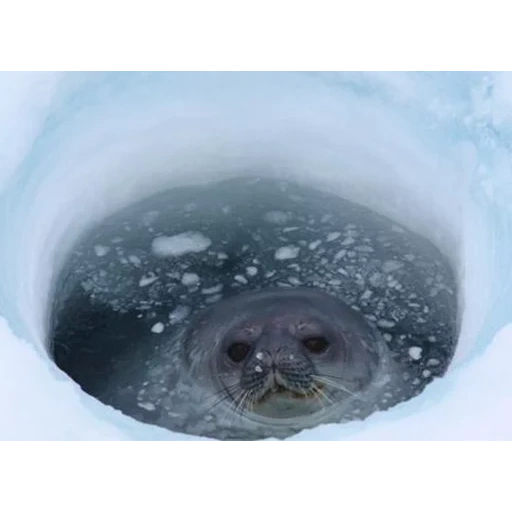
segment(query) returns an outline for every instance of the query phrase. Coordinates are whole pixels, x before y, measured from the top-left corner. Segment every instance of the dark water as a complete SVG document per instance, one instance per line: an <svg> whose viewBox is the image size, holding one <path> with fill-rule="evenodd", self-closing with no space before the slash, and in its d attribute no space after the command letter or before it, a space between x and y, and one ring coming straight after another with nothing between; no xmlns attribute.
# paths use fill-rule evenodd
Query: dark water
<svg viewBox="0 0 512 512"><path fill-rule="evenodd" d="M400 369L403 385L400 400L405 400L419 393L433 379L446 371L454 351L457 335L455 277L447 261L431 243L367 209L328 194L279 180L242 178L216 184L171 190L145 200L112 216L86 234L70 255L55 288L52 320L53 328L49 335L55 362L88 393L144 422L159 423L159 401L146 389L159 387L161 395L173 381L163 379L158 357L179 327L186 325L194 313L217 301L244 291L276 286L302 286L317 287L343 299L366 316L384 336ZM159 251L180 248L189 252L164 256ZM176 240L160 239L187 233Z"/></svg>

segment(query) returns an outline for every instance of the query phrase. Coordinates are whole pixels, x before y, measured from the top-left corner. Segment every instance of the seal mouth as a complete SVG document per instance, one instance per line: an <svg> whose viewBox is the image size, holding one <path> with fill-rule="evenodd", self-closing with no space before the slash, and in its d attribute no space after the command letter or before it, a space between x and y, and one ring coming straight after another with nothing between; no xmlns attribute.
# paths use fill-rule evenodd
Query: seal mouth
<svg viewBox="0 0 512 512"><path fill-rule="evenodd" d="M276 384L268 389L256 403L266 403L274 397L277 397L281 399L308 401L314 400L318 398L318 390L322 390L324 386L317 384L315 389L300 391L290 389L281 384Z"/></svg>

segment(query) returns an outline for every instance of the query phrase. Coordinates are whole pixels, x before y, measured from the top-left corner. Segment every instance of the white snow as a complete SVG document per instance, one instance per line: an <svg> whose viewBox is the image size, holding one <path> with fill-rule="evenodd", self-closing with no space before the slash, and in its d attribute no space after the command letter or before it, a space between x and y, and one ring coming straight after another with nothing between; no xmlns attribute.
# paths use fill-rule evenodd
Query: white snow
<svg viewBox="0 0 512 512"><path fill-rule="evenodd" d="M0 88L0 187L6 220L0 231L0 410L9 421L0 423L0 439L76 440L87 439L186 439L183 435L141 424L92 399L50 362L44 349L47 301L56 272L73 240L101 218L136 200L169 186L209 181L245 169L277 166L314 185L356 200L433 239L460 269L463 304L460 338L453 365L445 378L434 382L418 397L388 412L376 414L362 424L321 426L298 434L294 439L400 439L467 440L512 438L512 374L509 369L512 356L511 291L509 280L511 269L510 155L507 148L512 130L510 75L489 75L494 88L487 88L483 98L479 75L451 87L446 75L414 80L423 86L407 96L407 112L401 111L390 97L403 97L403 91L378 73L366 78L378 94L370 98L314 75L274 74L202 76L190 89L186 73L173 76L171 98L165 73L146 77L140 91L138 81L126 82L122 97L115 96L120 87L109 87L110 76L97 76L103 94L95 96L93 84L87 84L87 101L83 101L78 83L88 77L76 77L72 83L55 73L4 75ZM182 244L161 236L155 244L166 257L204 249L205 240L196 245L186 236ZM456 104L459 114L446 122L428 107L434 97L447 108ZM58 121L47 131L46 118L58 112ZM69 92L77 93L73 102L67 101ZM383 82L388 93L379 96ZM493 135L497 126L502 140Z"/></svg>
<svg viewBox="0 0 512 512"><path fill-rule="evenodd" d="M162 236L155 238L152 242L152 250L155 255L162 257L174 257L183 255L189 253L198 253L206 250L211 245L212 241L201 233L195 232L185 232L183 233L171 236Z"/></svg>
<svg viewBox="0 0 512 512"><path fill-rule="evenodd" d="M248 266L250 267L246 267L246 273L249 277L253 277L257 275L258 271L258 268L254 266Z"/></svg>

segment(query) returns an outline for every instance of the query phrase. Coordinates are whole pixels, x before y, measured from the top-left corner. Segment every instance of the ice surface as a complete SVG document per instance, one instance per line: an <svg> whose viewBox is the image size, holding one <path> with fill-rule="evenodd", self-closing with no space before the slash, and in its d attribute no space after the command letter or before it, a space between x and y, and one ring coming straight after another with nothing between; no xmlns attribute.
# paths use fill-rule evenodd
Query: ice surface
<svg viewBox="0 0 512 512"><path fill-rule="evenodd" d="M0 198L3 215L0 226L0 408L7 419L0 424L0 439L181 439L185 437L134 421L84 395L76 385L53 365L43 348L51 284L67 249L86 227L123 205L168 186L213 180L241 172L280 172L363 203L430 237L452 258L460 271L462 308L460 343L449 376L431 385L418 398L359 424L322 426L300 434L297 439L510 439L512 435L512 377L508 363L512 356L511 302L512 200L510 143L512 136L512 78L506 74L337 74L228 74L128 75L3 74L0 84ZM207 241L192 243L189 235L178 243L165 239L162 248L168 257L177 250L205 250ZM278 227L289 218L272 218Z"/></svg>

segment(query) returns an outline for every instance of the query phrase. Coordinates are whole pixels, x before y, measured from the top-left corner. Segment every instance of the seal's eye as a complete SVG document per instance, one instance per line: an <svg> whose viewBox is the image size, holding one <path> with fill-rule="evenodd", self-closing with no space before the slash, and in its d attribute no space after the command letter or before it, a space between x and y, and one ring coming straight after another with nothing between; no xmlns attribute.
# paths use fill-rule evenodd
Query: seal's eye
<svg viewBox="0 0 512 512"><path fill-rule="evenodd" d="M325 338L321 337L310 337L312 338L307 338L302 341L303 345L307 348L307 350L314 354L320 354L326 351L329 345L329 343Z"/></svg>
<svg viewBox="0 0 512 512"><path fill-rule="evenodd" d="M233 362L237 363L241 362L248 356L250 349L250 345L246 343L242 342L234 342L227 348L227 352L228 356Z"/></svg>

